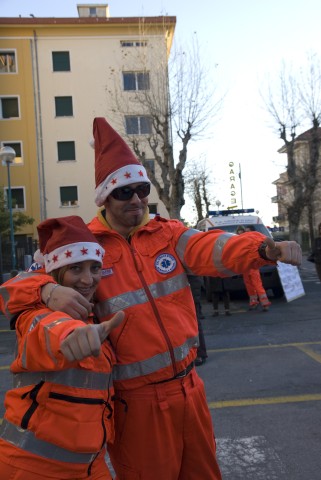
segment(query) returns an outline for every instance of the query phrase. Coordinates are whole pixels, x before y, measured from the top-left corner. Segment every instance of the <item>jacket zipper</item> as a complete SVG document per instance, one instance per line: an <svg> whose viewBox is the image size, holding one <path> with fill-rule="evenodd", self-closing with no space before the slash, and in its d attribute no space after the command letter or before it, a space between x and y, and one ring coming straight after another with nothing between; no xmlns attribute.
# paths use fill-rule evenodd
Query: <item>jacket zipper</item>
<svg viewBox="0 0 321 480"><path fill-rule="evenodd" d="M137 273L141 281L146 294L150 302L152 307L158 324L162 332L164 337L167 344L171 359L174 375L178 373L175 360L174 351L169 337L161 319L159 312L156 305L153 297L143 275L139 267L137 257L137 253L130 243L127 242L133 258Z"/></svg>

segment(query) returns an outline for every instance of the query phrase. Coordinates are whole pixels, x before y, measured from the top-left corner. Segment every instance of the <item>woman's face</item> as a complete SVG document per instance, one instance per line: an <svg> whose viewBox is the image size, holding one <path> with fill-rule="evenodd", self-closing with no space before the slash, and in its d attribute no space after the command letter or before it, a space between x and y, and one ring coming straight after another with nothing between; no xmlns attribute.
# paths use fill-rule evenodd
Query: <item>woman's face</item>
<svg viewBox="0 0 321 480"><path fill-rule="evenodd" d="M67 266L66 270L63 276L63 279L61 283L64 286L72 288L76 290L88 300L91 300L94 293L99 282L101 278L101 264L96 261L88 260L81 262L77 263Z"/></svg>

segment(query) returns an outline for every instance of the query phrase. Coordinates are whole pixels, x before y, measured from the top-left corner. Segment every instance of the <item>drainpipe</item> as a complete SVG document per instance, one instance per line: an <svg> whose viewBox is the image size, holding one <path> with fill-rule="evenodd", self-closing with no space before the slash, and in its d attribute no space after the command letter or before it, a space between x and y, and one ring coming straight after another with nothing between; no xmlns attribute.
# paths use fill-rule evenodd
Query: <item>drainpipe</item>
<svg viewBox="0 0 321 480"><path fill-rule="evenodd" d="M47 218L46 203L46 189L45 178L44 157L43 144L42 121L41 103L40 94L39 66L38 61L38 54L37 35L35 31L33 33L33 41L31 40L32 71L33 77L34 98L35 114L36 136L37 153L38 175L39 186L40 214L40 220L42 221Z"/></svg>

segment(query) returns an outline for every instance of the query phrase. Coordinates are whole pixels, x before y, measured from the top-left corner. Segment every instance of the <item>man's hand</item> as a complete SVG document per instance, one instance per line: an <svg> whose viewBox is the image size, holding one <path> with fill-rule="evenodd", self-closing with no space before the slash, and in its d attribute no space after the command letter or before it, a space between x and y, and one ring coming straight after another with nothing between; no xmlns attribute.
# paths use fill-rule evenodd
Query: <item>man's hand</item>
<svg viewBox="0 0 321 480"><path fill-rule="evenodd" d="M86 326L77 328L61 342L60 349L65 358L69 361L81 360L89 356L99 356L101 349L101 345L112 330L118 326L123 320L125 316L125 312L121 311L115 314L110 320L103 322L99 324L87 325Z"/></svg>
<svg viewBox="0 0 321 480"><path fill-rule="evenodd" d="M42 301L52 310L57 311L61 311L68 314L73 318L78 319L87 320L88 316L92 311L93 304L92 304L78 292L72 288L60 286L53 290L55 284L51 283L43 286L41 292ZM49 302L47 300L51 291Z"/></svg>
<svg viewBox="0 0 321 480"><path fill-rule="evenodd" d="M266 237L264 241L267 246L265 252L268 259L275 261L279 261L297 266L301 264L302 260L302 253L300 245L294 241L288 241L276 242L270 237Z"/></svg>

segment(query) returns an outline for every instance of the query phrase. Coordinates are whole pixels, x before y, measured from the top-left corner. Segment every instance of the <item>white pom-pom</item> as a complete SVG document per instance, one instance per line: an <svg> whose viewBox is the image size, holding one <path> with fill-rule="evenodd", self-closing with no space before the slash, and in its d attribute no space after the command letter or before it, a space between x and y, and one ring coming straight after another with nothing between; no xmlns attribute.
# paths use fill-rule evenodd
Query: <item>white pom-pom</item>
<svg viewBox="0 0 321 480"><path fill-rule="evenodd" d="M39 249L34 253L34 261L41 264L44 264L44 259L43 255Z"/></svg>
<svg viewBox="0 0 321 480"><path fill-rule="evenodd" d="M95 141L96 140L92 139L90 141L89 139L89 144L94 150L95 146Z"/></svg>

